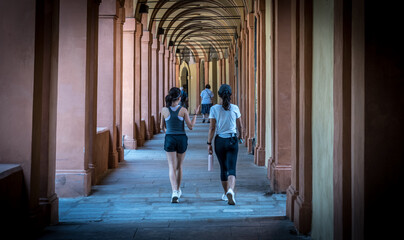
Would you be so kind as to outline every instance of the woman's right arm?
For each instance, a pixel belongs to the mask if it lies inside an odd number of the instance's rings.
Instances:
[[[161,112],[160,128],[163,132],[164,133],[166,132],[165,127],[165,119],[164,115],[165,109],[164,107]]]
[[[215,118],[211,118],[210,121],[209,131],[208,136],[208,141],[206,142],[211,143],[208,146],[208,152],[209,154],[213,154],[212,143],[213,138],[215,133],[216,127],[216,120]]]
[[[238,129],[239,134],[238,138],[241,139],[243,139],[244,133],[244,129],[243,124],[241,118],[242,117],[236,119],[236,121],[237,131]]]
[[[192,130],[196,122],[197,115],[199,111],[200,107],[200,105],[198,105],[198,106],[195,110],[195,114],[191,122],[188,111],[184,108],[184,119],[189,129]]]

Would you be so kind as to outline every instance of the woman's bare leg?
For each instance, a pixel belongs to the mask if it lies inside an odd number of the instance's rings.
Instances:
[[[182,177],[182,164],[185,157],[185,153],[179,154],[178,152],[177,154],[177,166],[175,170],[176,170],[176,177],[178,178],[176,178],[178,189],[177,189],[178,191],[181,185]]]
[[[177,166],[177,153],[175,152],[166,152],[167,160],[168,158],[169,173],[169,177],[171,185],[173,191],[176,190],[178,190],[179,186],[177,183],[177,170],[176,172]]]
[[[185,153],[179,154],[175,152],[166,152],[169,168],[169,176],[172,188],[172,190],[179,190],[181,184],[182,176],[182,164],[185,157]]]

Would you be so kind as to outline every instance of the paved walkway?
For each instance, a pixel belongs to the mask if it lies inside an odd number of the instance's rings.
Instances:
[[[222,190],[219,175],[219,166],[216,161],[212,172],[207,171],[207,148],[206,144],[208,124],[202,124],[200,117],[196,126],[193,131],[188,131],[189,145],[183,168],[183,181],[181,186],[183,193],[179,204],[170,204],[171,190],[168,175],[168,166],[163,146],[164,134],[158,134],[142,148],[138,150],[125,150],[125,161],[119,164],[119,168],[110,171],[101,184],[93,187],[92,193],[89,197],[71,198],[60,199],[60,224],[46,228],[40,239],[175,239],[293,239],[308,239],[307,237],[296,235],[293,225],[285,216],[286,198],[284,194],[270,194],[269,182],[266,176],[267,171],[265,167],[258,167],[253,164],[253,156],[248,154],[244,146],[240,147],[237,169],[236,197],[237,205],[231,206],[221,200]]]

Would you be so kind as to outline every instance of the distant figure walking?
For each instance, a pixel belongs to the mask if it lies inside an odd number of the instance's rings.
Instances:
[[[208,144],[208,150],[209,154],[213,154],[212,145],[212,140],[216,131],[214,146],[215,144],[215,152],[220,165],[221,173],[220,175],[224,192],[221,199],[227,201],[229,205],[235,205],[236,203],[234,189],[235,189],[236,175],[236,169],[239,139],[241,143],[243,132],[243,126],[241,120],[241,114],[238,106],[230,103],[232,94],[231,87],[226,84],[222,84],[218,92],[220,98],[220,103],[215,105],[211,108],[209,117],[210,121],[210,125],[207,144]],[[239,133],[237,138],[237,129]]]
[[[189,105],[188,103],[188,99],[187,86],[188,85],[184,84],[183,87],[180,88],[181,92],[181,100],[180,104],[181,106],[186,108],[187,110]]]
[[[202,110],[201,111],[203,118],[202,123],[205,123],[205,118],[208,119],[208,123],[210,123],[210,121],[208,117],[210,112],[210,108],[212,107],[212,100],[214,96],[214,95],[210,89],[211,88],[209,84],[206,84],[205,88],[201,93],[200,95],[201,97]]]
[[[195,115],[191,122],[187,109],[179,105],[181,98],[181,92],[179,88],[173,87],[165,98],[166,103],[166,107],[163,107],[161,113],[161,128],[165,134],[164,148],[168,160],[169,172],[169,177],[172,189],[171,203],[178,203],[182,193],[180,188],[182,177],[182,165],[188,145],[188,138],[185,132],[184,125],[184,120],[190,130],[194,127],[199,107],[199,105],[195,111]]]

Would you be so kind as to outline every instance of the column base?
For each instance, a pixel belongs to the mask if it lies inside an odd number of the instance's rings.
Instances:
[[[47,198],[40,198],[39,201],[39,205],[41,206],[42,210],[42,214],[46,219],[45,218],[46,225],[54,225],[58,223],[59,221],[59,214],[58,216],[59,210],[59,200],[56,193],[54,193],[54,194]]]
[[[142,145],[140,146],[144,146],[143,145],[146,139],[147,141],[148,137],[148,132],[146,126],[146,124],[144,120],[141,120],[140,125],[140,137],[142,140]]]
[[[140,138],[138,138],[137,141],[137,148],[136,149],[139,147],[145,146],[144,145],[145,140]]]
[[[287,194],[286,209],[286,216],[292,221],[294,221],[294,207],[295,201],[298,195],[298,192],[296,191],[294,186],[290,185],[287,190]]]
[[[272,158],[271,156],[268,160],[267,174],[267,178],[270,179],[271,179],[271,174],[270,176],[271,172],[271,166],[274,162],[273,156]]]
[[[120,162],[124,161],[124,149],[120,146],[121,147],[117,148],[118,158],[118,162]]]
[[[96,185],[96,165],[94,164],[89,164],[89,171],[91,175],[91,185]]]
[[[247,146],[248,150],[248,154],[249,153],[253,154],[253,138],[248,138],[248,139],[247,143],[248,142]]]
[[[287,188],[290,186],[291,182],[291,165],[276,165],[274,162],[270,167],[270,177],[271,189],[276,193],[286,193]]]
[[[254,161],[256,165],[261,166],[265,166],[265,149],[260,148],[262,147],[257,147],[256,149],[255,147]]]
[[[117,168],[118,166],[118,152],[114,151],[109,153],[108,168],[113,169],[113,168]]]
[[[60,197],[71,197],[88,196],[91,191],[91,172],[88,168],[87,170],[57,170],[55,179],[56,181],[55,190],[56,194]]]
[[[133,139],[134,138],[130,138],[126,139],[125,137],[124,142],[124,148],[127,149],[137,149],[137,140]]]
[[[161,129],[160,130],[160,125],[158,120],[159,119],[153,116],[154,120],[154,131],[153,133],[154,135],[160,133]]]
[[[297,230],[301,233],[306,235],[310,233],[311,229],[312,213],[312,207],[310,203],[308,203],[301,198],[301,196],[297,196],[294,206],[294,223],[296,227]]]
[[[146,134],[146,140],[151,140],[153,138],[154,134],[153,135],[153,130],[149,130],[151,131],[147,131]]]

